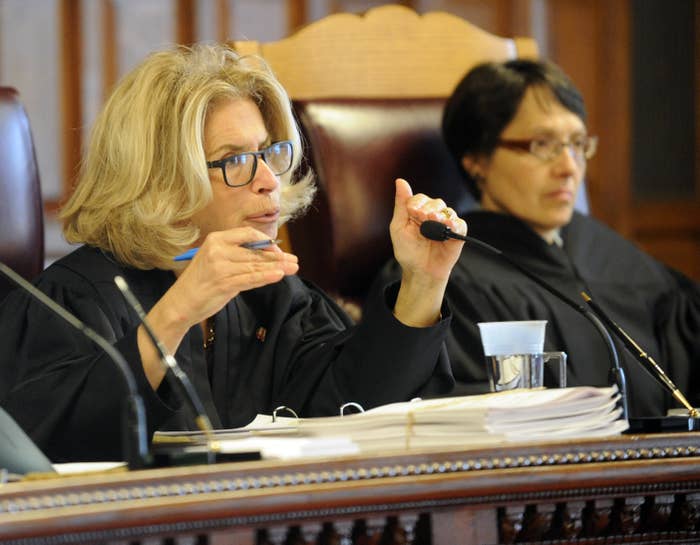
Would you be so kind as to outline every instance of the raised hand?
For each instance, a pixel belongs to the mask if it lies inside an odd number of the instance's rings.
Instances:
[[[396,317],[407,325],[424,326],[433,324],[437,320],[449,275],[462,250],[463,242],[455,240],[440,242],[428,240],[420,234],[420,224],[426,220],[436,220],[446,225],[454,232],[465,235],[467,231],[466,223],[440,199],[434,199],[422,194],[413,195],[409,184],[404,179],[397,179],[394,214],[391,222],[390,229],[395,256],[402,269],[402,283],[394,310]]]

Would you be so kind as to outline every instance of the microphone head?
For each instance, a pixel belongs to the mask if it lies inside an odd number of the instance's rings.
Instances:
[[[450,228],[439,222],[431,220],[425,220],[420,227],[420,232],[424,237],[434,241],[444,241],[449,238]]]

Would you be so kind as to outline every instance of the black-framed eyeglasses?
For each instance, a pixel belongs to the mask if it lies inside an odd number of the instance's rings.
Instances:
[[[551,161],[560,156],[566,146],[571,152],[575,160],[580,163],[593,157],[597,149],[598,138],[594,136],[581,135],[573,137],[567,141],[563,141],[552,138],[538,138],[523,140],[499,140],[496,146],[504,148],[523,151],[527,152],[544,161]]]
[[[224,182],[230,187],[239,187],[249,184],[254,178],[257,172],[258,158],[261,158],[275,175],[282,175],[291,168],[293,160],[293,145],[291,141],[280,141],[258,151],[245,152],[233,155],[220,160],[205,163],[208,168],[220,168],[223,174]]]

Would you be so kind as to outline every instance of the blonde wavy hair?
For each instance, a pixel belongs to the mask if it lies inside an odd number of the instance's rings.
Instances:
[[[172,258],[199,238],[199,230],[191,221],[192,216],[211,201],[212,193],[203,144],[203,134],[208,112],[222,98],[249,98],[258,105],[271,141],[292,140],[294,148],[294,162],[289,172],[281,176],[280,224],[301,213],[311,202],[315,189],[310,172],[296,175],[302,158],[300,136],[287,94],[262,59],[250,56],[243,57],[224,45],[198,45],[154,53],[122,79],[106,103],[93,128],[90,145],[84,157],[75,191],[61,210],[64,236],[69,242],[88,244],[111,252],[119,261],[140,269],[174,269]]]

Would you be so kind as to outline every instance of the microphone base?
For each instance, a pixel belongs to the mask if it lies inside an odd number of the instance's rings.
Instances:
[[[700,418],[695,418],[688,416],[675,415],[673,416],[647,417],[637,417],[628,419],[630,427],[623,433],[630,434],[665,433],[680,432],[693,432],[700,431]]]
[[[198,465],[209,465],[219,463],[223,463],[262,460],[261,452],[257,451],[224,453],[220,452],[215,452],[204,446],[194,445],[192,446],[178,446],[158,447],[153,450],[151,468],[159,468]]]

